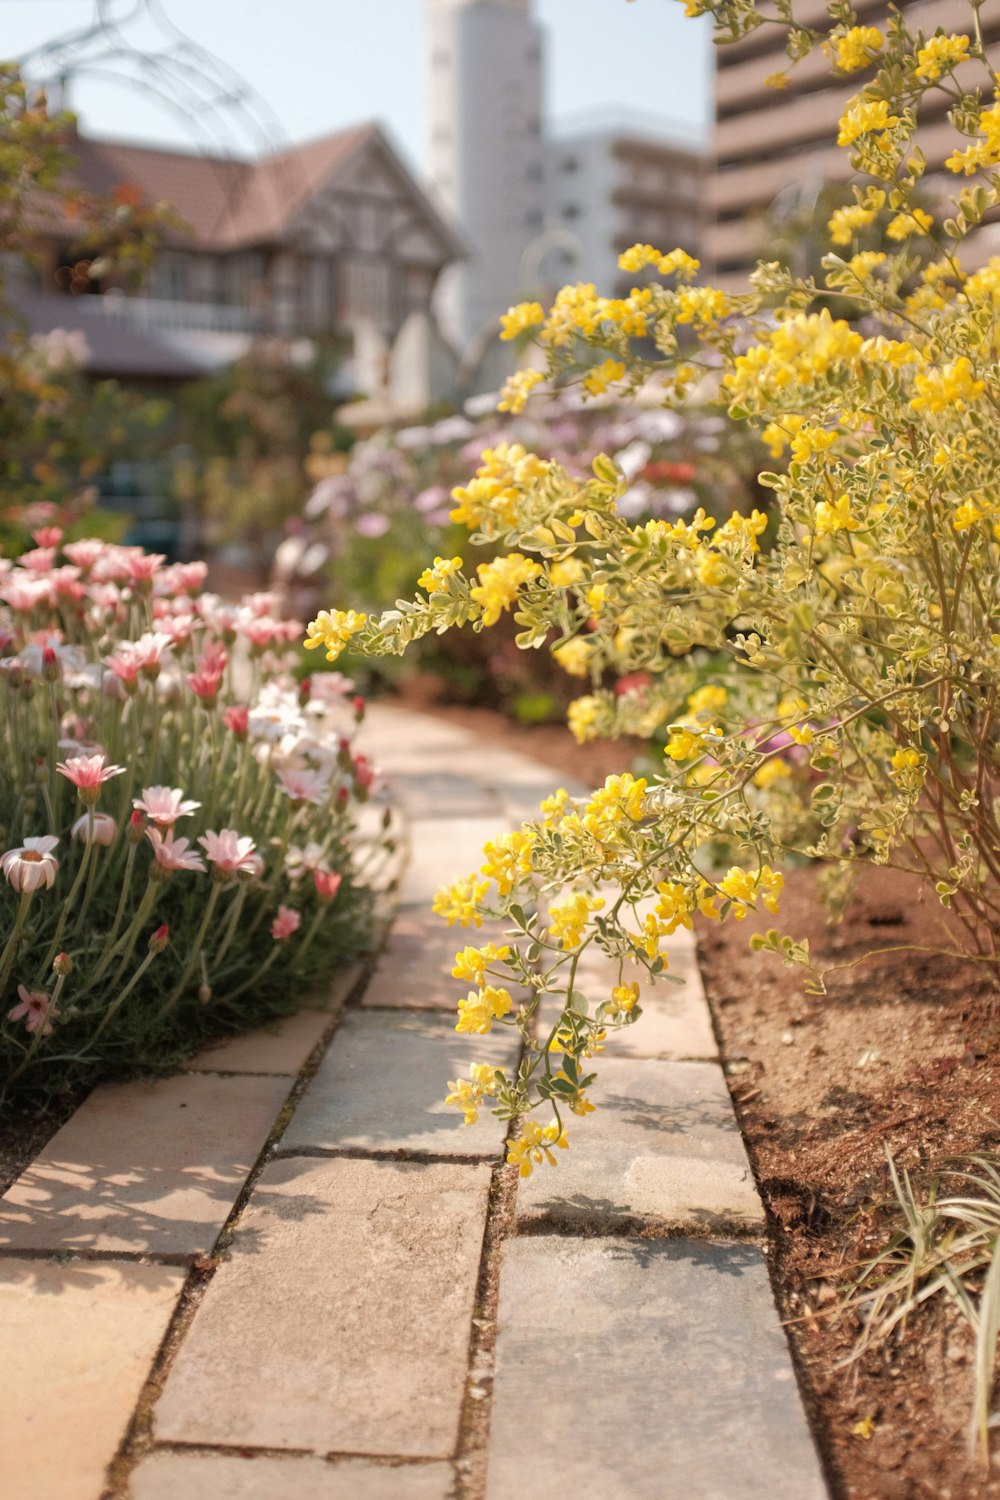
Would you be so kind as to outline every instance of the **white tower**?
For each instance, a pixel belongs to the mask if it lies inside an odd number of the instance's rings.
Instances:
[[[497,339],[499,316],[522,294],[522,257],[543,229],[543,170],[541,124],[541,30],[530,16],[530,0],[426,0],[430,178],[437,195],[459,223],[469,245],[469,259],[448,271],[441,284],[439,312],[443,327],[465,359]]]

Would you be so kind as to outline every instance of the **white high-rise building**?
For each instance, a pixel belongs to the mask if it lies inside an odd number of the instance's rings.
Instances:
[[[543,230],[542,33],[530,14],[530,0],[427,0],[429,164],[432,189],[461,227],[468,244],[468,258],[443,276],[437,305],[441,323],[466,365],[475,364],[496,345],[499,317],[522,292],[525,253]]]

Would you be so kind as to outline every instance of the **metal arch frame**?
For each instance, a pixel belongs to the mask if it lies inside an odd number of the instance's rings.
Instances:
[[[226,168],[248,159],[248,144],[255,160],[290,150],[291,143],[274,112],[246,80],[219,57],[191,39],[170,19],[160,0],[94,0],[90,23],[24,53],[17,61],[29,77],[43,84],[83,75],[101,78],[151,95],[168,114],[184,122],[200,155],[216,161],[220,184],[220,219],[234,209],[243,186]],[[158,51],[145,50],[132,43],[123,29],[143,17],[152,21],[165,38],[165,45]],[[290,201],[301,186],[295,165],[274,187]]]

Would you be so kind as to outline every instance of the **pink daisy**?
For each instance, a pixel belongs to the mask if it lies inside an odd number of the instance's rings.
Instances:
[[[181,789],[162,786],[151,786],[143,789],[141,797],[133,800],[133,808],[145,813],[152,822],[163,827],[171,827],[181,817],[186,816],[198,809],[202,804],[197,801],[184,799],[184,794]]]
[[[225,876],[241,873],[256,874],[259,868],[258,859],[254,857],[255,843],[249,836],[240,836],[234,829],[224,829],[217,833],[209,829],[204,836],[200,836],[197,841],[204,848],[207,858],[218,874]]]
[[[52,888],[58,868],[58,862],[51,853],[58,843],[56,836],[25,837],[23,845],[8,851],[0,857],[0,869],[12,888],[19,892],[32,892],[43,886]]]
[[[183,837],[177,838],[162,834],[156,827],[146,829],[146,837],[151,841],[157,865],[167,871],[188,871],[205,872],[205,865],[197,851],[188,849],[189,840]]]
[[[10,1009],[7,1014],[9,1020],[15,1021],[23,1018],[27,1032],[33,1034],[50,1035],[53,1029],[50,1018],[57,1014],[56,1007],[51,1003],[48,995],[42,991],[30,991],[20,982],[18,986],[19,1003]]]

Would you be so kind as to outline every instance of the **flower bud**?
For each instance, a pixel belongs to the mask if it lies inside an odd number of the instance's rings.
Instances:
[[[352,704],[355,722],[360,724],[364,718],[366,710],[366,705],[364,699],[359,695],[353,698]]]
[[[60,663],[55,650],[50,646],[45,646],[42,652],[42,675],[46,682],[53,683],[59,680],[61,675]]]
[[[169,927],[165,924],[161,924],[153,933],[149,938],[147,946],[149,952],[156,954],[162,953],[168,944],[169,934]]]
[[[74,966],[72,959],[65,951],[61,951],[55,957],[53,961],[52,967],[57,976],[65,978],[72,973]]]
[[[213,992],[211,985],[204,983],[198,988],[198,999],[201,1004],[206,1005],[212,1000]]]
[[[126,838],[130,844],[135,845],[141,842],[144,835],[145,827],[142,815],[139,811],[134,811],[130,816],[126,831]]]

